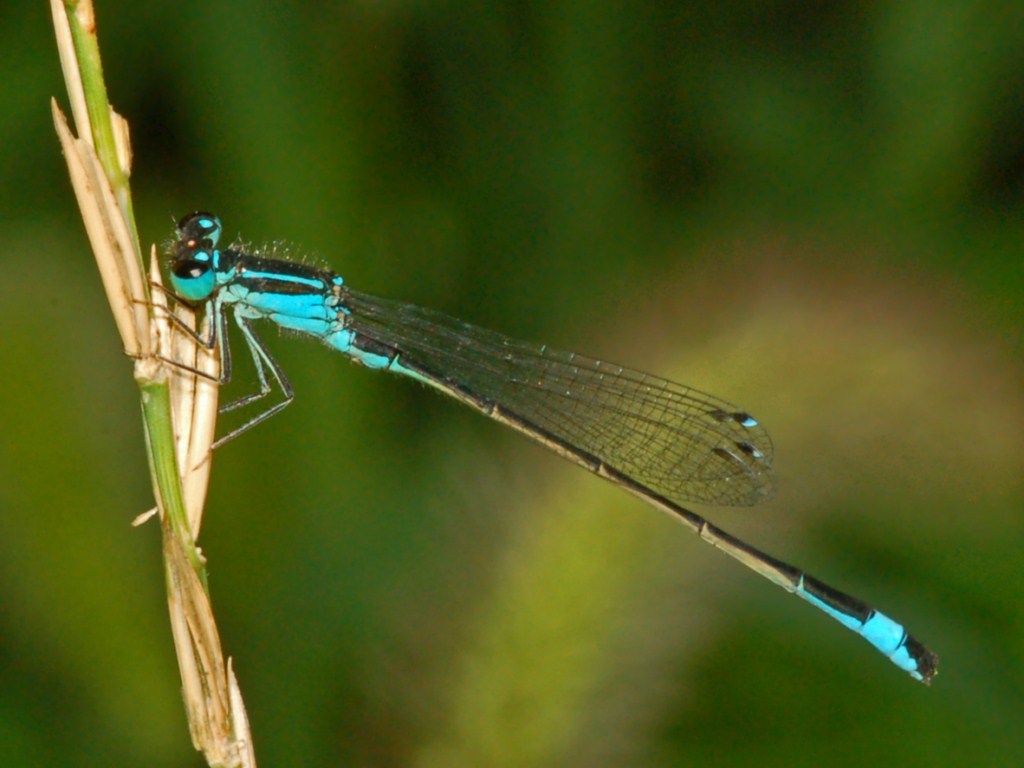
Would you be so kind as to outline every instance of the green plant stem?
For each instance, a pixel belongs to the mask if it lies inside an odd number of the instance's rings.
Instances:
[[[166,381],[162,381],[140,383],[142,408],[147,440],[149,466],[154,484],[160,494],[163,507],[172,531],[182,543],[192,566],[203,583],[204,589],[208,593],[207,576],[205,567],[196,549],[184,504],[178,464],[174,445],[169,386]]]
[[[67,0],[64,4],[68,18],[81,76],[92,132],[93,144],[130,230],[138,259],[142,266],[141,249],[134,217],[129,178],[119,159],[111,117],[112,113],[104,80],[98,41],[94,22],[86,27],[79,13],[82,5],[78,0]]]

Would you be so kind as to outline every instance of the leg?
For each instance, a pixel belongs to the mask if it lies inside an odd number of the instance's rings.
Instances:
[[[273,386],[266,372],[276,381],[284,396],[284,400],[278,403],[217,440],[212,447],[217,448],[273,416],[291,403],[294,398],[294,392],[283,371],[252,329],[249,320],[236,311],[235,320],[246,342],[255,365],[260,384],[260,390],[240,398],[221,407],[222,412],[233,410],[243,407],[264,398],[272,391]],[[230,370],[230,353],[221,353],[226,360],[226,365]],[[226,350],[228,345],[222,342],[221,349]],[[224,331],[222,338],[226,338],[226,328]]]
[[[221,306],[216,302],[207,302],[205,309],[205,315],[211,319],[211,327],[209,336],[204,338],[201,334],[189,326],[180,318],[167,308],[161,307],[165,312],[171,325],[198,344],[208,350],[214,349],[217,345],[218,339],[227,339],[226,319]],[[231,378],[231,360],[229,344],[220,344],[221,372],[220,377],[215,377],[192,366],[158,355],[157,358],[177,368],[184,370],[208,380],[223,385],[229,382]]]

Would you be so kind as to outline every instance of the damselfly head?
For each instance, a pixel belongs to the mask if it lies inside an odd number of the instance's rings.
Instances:
[[[214,215],[203,212],[195,212],[183,218],[178,224],[178,237],[175,244],[170,267],[170,279],[175,292],[181,297],[189,301],[201,301],[207,299],[213,293],[216,284],[215,263],[217,251],[215,247],[222,231],[221,221]]]

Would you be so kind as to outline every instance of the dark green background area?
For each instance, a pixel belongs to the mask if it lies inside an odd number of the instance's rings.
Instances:
[[[489,327],[658,373],[739,402],[767,425],[775,440],[778,496],[756,510],[702,509],[715,523],[894,615],[943,658],[931,689],[912,681],[850,632],[717,553],[668,518],[421,386],[355,367],[325,348],[266,329],[264,334],[299,394],[286,413],[217,452],[202,539],[223,641],[241,681],[262,766],[1020,765],[1024,759],[1024,249],[1024,4],[1017,2],[586,2],[136,3],[108,0],[96,8],[111,102],[132,126],[136,210],[143,242],[166,242],[178,217],[199,207],[221,215],[228,237],[287,247],[339,272],[358,289],[433,307]],[[0,430],[0,765],[202,765],[189,742],[166,613],[157,526],[129,527],[152,503],[131,362],[121,354],[50,120],[49,97],[67,104],[45,3],[0,10],[0,232]],[[255,374],[243,362],[225,397],[251,390]]]

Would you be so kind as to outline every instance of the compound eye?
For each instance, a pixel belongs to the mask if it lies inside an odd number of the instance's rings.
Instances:
[[[194,302],[208,299],[216,289],[216,273],[213,262],[213,257],[209,251],[200,250],[198,251],[180,253],[170,266],[170,281],[177,295],[187,301]]]
[[[203,212],[195,212],[181,219],[178,225],[179,239],[184,241],[201,242],[208,239],[211,245],[216,245],[222,231],[222,225],[220,219],[215,215]]]
[[[207,261],[199,261],[191,259],[176,262],[172,269],[174,276],[182,280],[192,280],[201,278],[210,271],[212,265]]]

